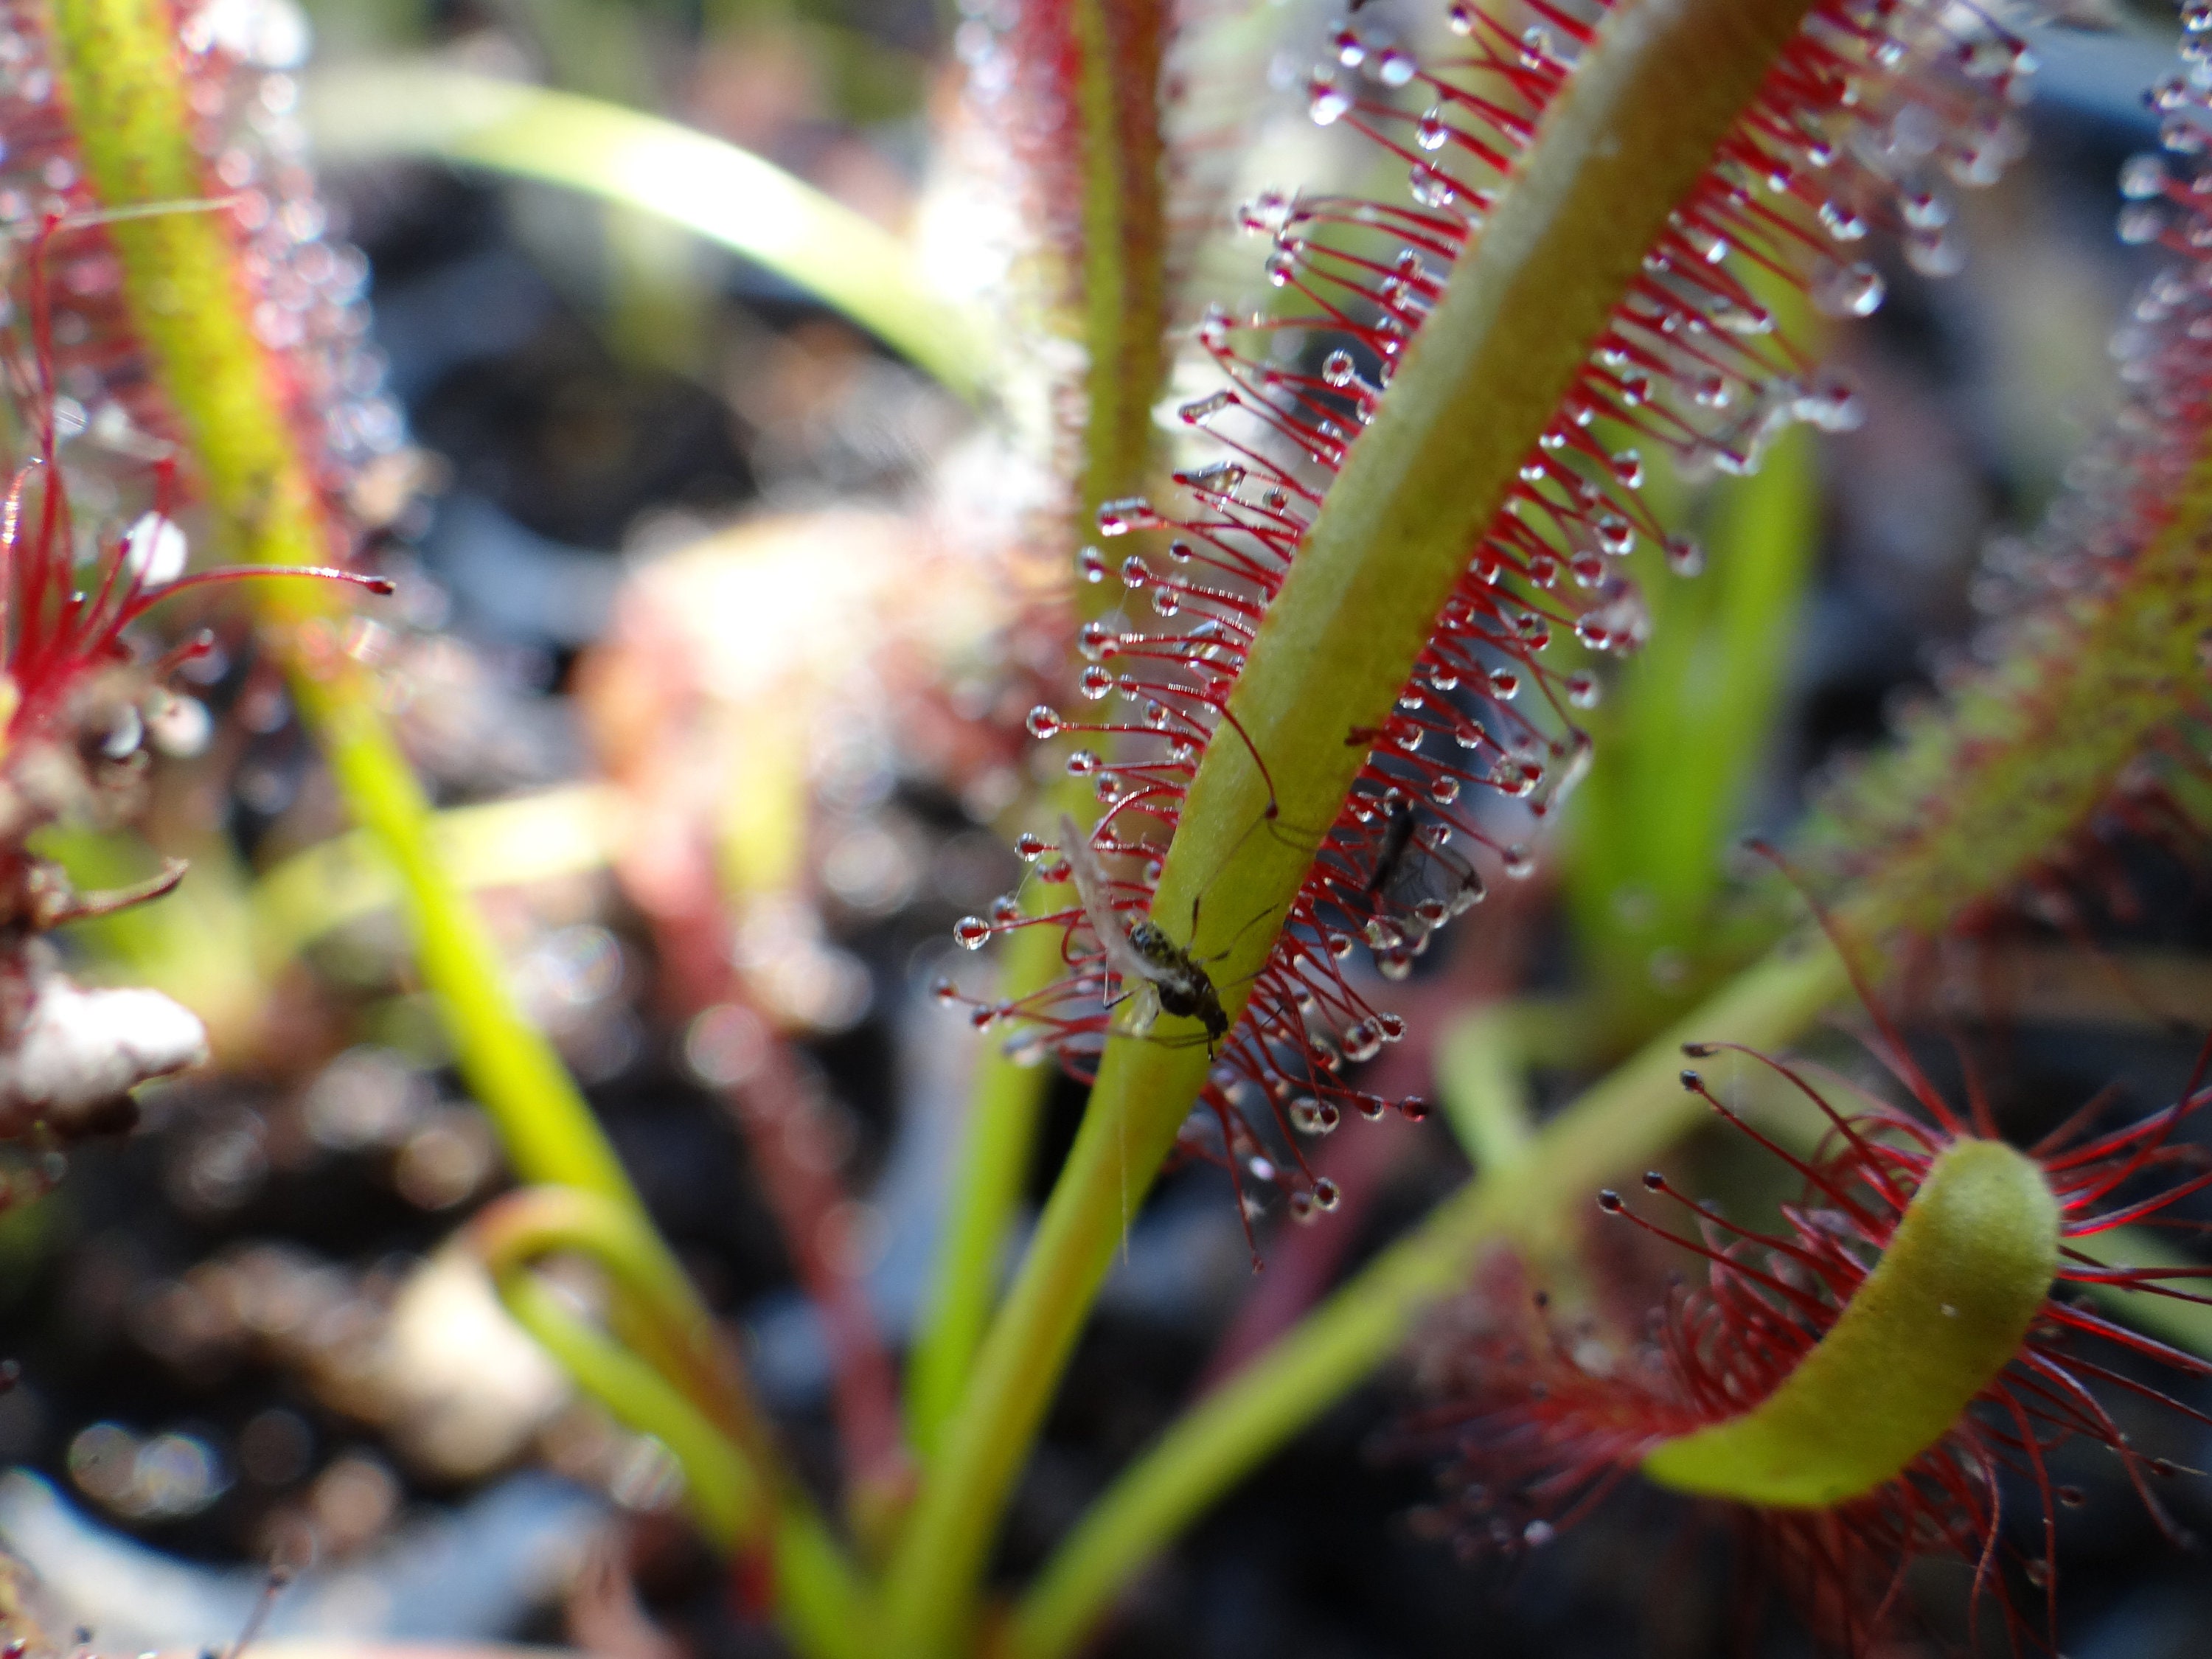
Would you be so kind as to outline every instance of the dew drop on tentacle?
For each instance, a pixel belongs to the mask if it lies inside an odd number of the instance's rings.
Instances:
[[[1409,191],[1414,200],[1425,208],[1439,210],[1451,207],[1457,198],[1458,191],[1455,180],[1440,168],[1424,161],[1415,161],[1410,169],[1408,179]]]
[[[2130,157],[2123,165],[2118,173],[2118,188],[2122,196],[2130,201],[2155,199],[2164,196],[2167,183],[2166,163],[2164,156],[2155,152],[2147,152]]]
[[[1863,423],[1866,411],[1865,401],[1854,380],[1843,370],[1825,369],[1816,374],[1812,383],[1793,403],[1795,416],[1820,429],[1835,434],[1856,430]]]
[[[1237,404],[1239,400],[1233,390],[1223,389],[1207,396],[1182,404],[1177,410],[1178,417],[1186,424],[1200,427]]]
[[[2165,228],[2166,216],[2158,205],[2151,203],[2135,203],[2129,205],[2119,216],[2117,222],[2117,234],[2119,240],[2130,246],[2144,246],[2156,241]]]
[[[1371,1059],[1380,1051],[1382,1041],[1380,1032],[1372,1020],[1361,1020],[1346,1029],[1343,1036],[1343,1051],[1346,1059],[1354,1062],[1363,1062]]]
[[[1292,1127],[1304,1134],[1324,1136],[1333,1132],[1340,1121],[1340,1112],[1334,1103],[1306,1096],[1293,1101],[1286,1109],[1286,1115]]]
[[[1937,278],[1955,275],[1964,268],[1966,255],[1962,240],[1947,227],[1934,229],[1912,231],[1905,238],[1904,247],[1907,263],[1921,275]]]
[[[1325,70],[1316,70],[1308,85],[1308,112],[1315,125],[1332,126],[1352,108],[1352,100],[1337,83],[1333,75]]]
[[[1146,497],[1130,496],[1103,502],[1097,510],[1097,523],[1100,535],[1109,538],[1117,537],[1136,531],[1160,528],[1165,523]]]
[[[1858,318],[1871,316],[1881,306],[1886,295],[1886,285],[1879,272],[1870,264],[1862,262],[1836,265],[1815,279],[1809,292],[1815,306],[1829,316]]]
[[[1869,225],[1864,216],[1847,204],[1835,199],[1823,201],[1817,213],[1819,222],[1832,240],[1841,244],[1863,240],[1868,232]]]

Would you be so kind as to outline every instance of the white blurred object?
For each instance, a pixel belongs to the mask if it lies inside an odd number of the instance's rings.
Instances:
[[[423,1263],[402,1286],[392,1306],[383,1346],[381,1369],[394,1403],[392,1432],[400,1451],[415,1465],[451,1480],[477,1479],[521,1453],[532,1434],[562,1409],[571,1392],[564,1374],[501,1309],[483,1267],[464,1251],[447,1249]]]
[[[254,68],[273,70],[295,70],[307,61],[313,40],[306,14],[290,0],[211,0],[188,25],[185,39],[195,50],[218,49]]]
[[[13,1042],[0,1053],[0,1134],[17,1136],[43,1120],[64,1136],[117,1126],[117,1109],[136,1085],[202,1062],[209,1054],[205,1029],[198,1017],[167,995],[149,988],[81,988],[55,967],[51,949],[35,941],[25,951],[31,1000]]]
[[[564,1590],[605,1506],[583,1490],[540,1474],[514,1475],[453,1510],[413,1520],[357,1564],[308,1570],[278,1595],[263,1629],[264,1638],[351,1638],[468,1643],[505,1638]],[[88,1625],[102,1654],[226,1649],[234,1641],[267,1583],[260,1567],[214,1568],[173,1558],[87,1520],[36,1474],[17,1468],[0,1476],[0,1541],[34,1574],[53,1629]],[[269,1652],[275,1644],[257,1640],[255,1653]]]
[[[173,521],[151,512],[141,515],[130,527],[124,537],[126,568],[147,588],[159,587],[174,581],[184,574],[190,552],[185,534]]]

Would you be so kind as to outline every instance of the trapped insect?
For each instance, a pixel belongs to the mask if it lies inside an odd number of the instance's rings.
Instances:
[[[1231,1027],[1206,968],[1186,948],[1176,945],[1149,915],[1124,929],[1113,903],[1109,880],[1087,837],[1069,816],[1060,818],[1060,847],[1082,904],[1111,970],[1130,988],[1123,993],[1147,998],[1170,1015],[1197,1019],[1205,1030],[1209,1058]],[[1151,1028],[1152,1012],[1140,1004],[1129,1024],[1133,1033],[1141,1035]]]

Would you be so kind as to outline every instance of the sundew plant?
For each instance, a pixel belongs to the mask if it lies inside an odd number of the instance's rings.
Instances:
[[[2110,1607],[2183,1566],[2208,1412],[2212,992],[2203,888],[2212,708],[2212,7],[2057,15],[1942,0],[968,0],[942,21],[791,4],[325,8],[327,68],[289,0],[23,0],[0,17],[0,164],[9,486],[0,505],[0,1118],[27,1284],[104,1285],[156,1384],[112,1395],[89,1311],[25,1326],[18,1370],[47,1428],[9,1451],[157,1549],[270,1558],[307,1576],[252,1615],[291,1634],[512,1638],[514,1617],[431,1632],[313,1589],[402,1558],[410,1518],[538,1462],[581,1489],[558,1526],[569,1639],[592,1651],[1017,1659],[1097,1652],[2046,1652],[2124,1639]],[[11,1653],[231,1640],[190,1617],[92,1605],[16,1518],[40,1486],[0,1486]],[[490,1547],[449,1552],[482,1605],[539,1604]],[[2173,1652],[2197,1650],[2212,1604],[2166,1584]],[[76,1214],[106,1217],[100,1279],[69,1252]]]

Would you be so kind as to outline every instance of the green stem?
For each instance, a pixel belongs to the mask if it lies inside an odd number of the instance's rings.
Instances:
[[[561,785],[540,793],[441,810],[433,815],[430,831],[441,865],[463,890],[514,886],[605,870],[622,848],[624,823],[619,793],[603,782]],[[274,973],[325,933],[402,904],[406,896],[377,839],[357,828],[302,849],[268,870],[255,882],[248,904],[253,959],[264,973]]]
[[[622,1423],[660,1442],[684,1472],[688,1502],[702,1531],[718,1549],[734,1553],[759,1536],[765,1518],[763,1495],[747,1460],[697,1406],[652,1365],[577,1316],[555,1291],[526,1269],[514,1269],[495,1276],[495,1287],[507,1310],[579,1384]]]
[[[1528,1082],[1521,1006],[1507,1002],[1486,1007],[1455,1023],[1439,1042],[1436,1066],[1441,1107],[1446,1121],[1477,1171],[1497,1176],[1525,1165],[1531,1153],[1534,1105]]]
[[[747,1452],[758,1455],[768,1445],[764,1420],[681,1268],[636,1212],[605,1197],[556,1184],[524,1188],[492,1203],[471,1220],[465,1236],[496,1279],[520,1272],[549,1254],[567,1251],[587,1255],[606,1271],[621,1290],[633,1345],[647,1349],[657,1367]]]
[[[439,860],[425,795],[380,713],[374,678],[343,645],[342,611],[318,584],[256,585],[264,631],[285,658],[296,703],[319,740],[347,805],[394,865],[405,892],[421,973],[439,1001],[463,1074],[501,1134],[514,1167],[526,1180],[564,1185],[604,1198],[633,1222],[640,1253],[661,1259],[651,1277],[687,1305],[686,1327],[707,1322],[580,1093],[544,1036],[524,1018],[507,981],[496,941]],[[110,226],[131,314],[197,463],[195,480],[224,543],[258,563],[319,564],[343,551],[280,393],[281,378],[251,327],[247,291],[224,220],[216,213],[171,211],[124,217]],[[54,9],[57,55],[89,181],[110,210],[207,198],[168,6],[161,0],[59,0]]]
[[[498,1279],[500,1297],[512,1316],[618,1421],[660,1442],[684,1473],[688,1504],[711,1542],[732,1553],[772,1529],[772,1570],[785,1626],[808,1659],[866,1659],[873,1651],[862,1622],[866,1591],[811,1506],[785,1498],[771,1514],[749,1460],[696,1404],[653,1366],[574,1316],[555,1291],[528,1271],[517,1270]]]
[[[1393,1357],[1430,1307],[1465,1291],[1472,1265],[1486,1245],[1540,1232],[1564,1206],[1589,1195],[1610,1175],[1642,1165],[1706,1117],[1706,1109],[1679,1084],[1682,1042],[1727,1036],[1755,1047],[1785,1043],[1849,988],[1840,962],[1824,942],[1778,950],[1640,1051],[1554,1118],[1536,1135],[1526,1159],[1498,1174],[1478,1176],[1416,1230],[1363,1269],[1277,1344],[1183,1417],[1087,1513],[1016,1608],[1004,1649],[1010,1659],[1053,1659],[1073,1650],[1128,1577],[1235,1482]]]
[[[932,1272],[931,1290],[909,1364],[907,1407],[908,1432],[915,1451],[926,1463],[940,1449],[946,1425],[957,1413],[1000,1288],[1005,1253],[1034,1152],[1049,1066],[1016,1063],[993,1044],[977,1056],[969,1104],[969,1121],[947,1192],[948,1209]],[[1058,930],[1031,927],[1017,933],[1000,960],[1002,994],[1014,998],[1044,988],[1063,969]]]
[[[1068,0],[1070,33],[1078,55],[1073,110],[1079,122],[1083,186],[1081,270],[1085,351],[1084,455],[1079,485],[1080,534],[1087,535],[1101,503],[1144,489],[1158,446],[1152,413],[1166,374],[1165,206],[1158,89],[1168,23],[1161,0]]]
[[[2212,1310],[2201,1302],[2153,1293],[2113,1284],[2092,1284],[2086,1288],[2106,1310],[2131,1324],[2202,1357],[2212,1358]],[[2070,1241],[2070,1247],[2103,1266],[2189,1269],[2203,1265],[2200,1258],[2168,1243],[2157,1231],[2149,1227],[2123,1227],[2107,1233]]]
[[[1644,0],[1613,11],[1401,365],[1376,417],[1355,441],[1261,629],[1231,704],[1248,741],[1212,743],[1192,785],[1152,908],[1159,918],[1191,916],[1200,891],[1209,902],[1190,950],[1218,968],[1224,1010],[1235,1018],[1307,872],[1317,833],[1251,834],[1273,810],[1279,828],[1332,823],[1364,756],[1348,733],[1382,726],[1468,556],[1503,502],[1675,204],[1689,191],[1802,19],[1804,0]],[[902,1659],[935,1659],[963,1639],[1000,1513],[1126,1227],[1181,1127],[1211,1065],[1204,1050],[1115,1037],[1109,1045],[1085,1123],[1041,1223],[1036,1242],[978,1358],[975,1380],[889,1574],[889,1632]],[[1269,757],[1272,793],[1251,750]]]
[[[1072,543],[1091,533],[1100,504],[1146,489],[1158,454],[1152,412],[1167,376],[1166,224],[1158,82],[1168,24],[1162,0],[1069,0],[1066,23],[1077,62],[1070,104],[1082,191],[1078,270],[1085,356],[1082,443]],[[931,1459],[962,1399],[1000,1287],[1002,1261],[1033,1152],[1050,1068],[1012,1061],[994,1047],[977,1060],[966,1133],[949,1190],[950,1204],[908,1376],[908,1431],[919,1456]],[[1001,956],[1000,996],[1015,1000],[1042,990],[1066,970],[1057,931],[1033,927],[1019,933]],[[1098,806],[1084,780],[1069,779],[1040,803],[1047,823],[1064,811],[1087,826]],[[1074,606],[1087,617],[1111,608],[1106,585],[1077,584]]]
[[[428,801],[365,685],[339,690],[295,665],[291,678],[301,712],[323,748],[342,795],[357,822],[374,838],[400,878],[418,971],[435,999],[459,1069],[495,1127],[516,1174],[525,1181],[557,1183],[610,1196],[643,1212],[642,1203],[570,1075],[541,1030],[531,1024],[515,1001],[499,948],[477,908],[454,882],[436,853]]]
[[[727,1551],[770,1550],[785,1625],[807,1653],[828,1659],[860,1659],[870,1595],[802,1488],[781,1472],[766,1421],[687,1279],[641,1216],[613,1200],[570,1188],[546,1186],[522,1189],[478,1212],[465,1234],[510,1309],[583,1386],[624,1422],[661,1440],[685,1469],[694,1510],[713,1541]],[[605,1270],[623,1294],[616,1307],[629,1346],[617,1345],[550,1298],[532,1269],[537,1261],[556,1253],[581,1254]]]
[[[1577,946],[1625,1048],[1681,1011],[1783,932],[1786,922],[1778,908],[1734,922],[1717,911],[1729,836],[1740,827],[1743,794],[1781,707],[1807,581],[1819,544],[1817,447],[1813,433],[1798,427],[1777,436],[1753,476],[1723,482],[1710,496],[1706,541],[1714,567],[1703,579],[1686,582],[1662,570],[1655,548],[1643,556],[1652,611],[1652,641],[1615,677],[1605,705],[1587,720],[1596,755],[1569,822],[1565,890]],[[1794,339],[1808,331],[1787,320],[1808,309],[1799,295],[1761,294]]]

